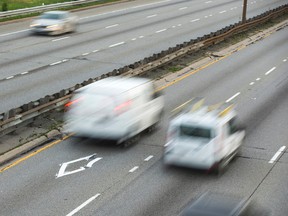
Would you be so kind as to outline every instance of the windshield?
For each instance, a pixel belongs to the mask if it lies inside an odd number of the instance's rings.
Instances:
[[[210,139],[214,137],[213,132],[214,131],[210,128],[208,128],[190,125],[181,125],[180,128],[180,136],[184,136],[200,138],[206,138]]]
[[[45,13],[39,18],[44,19],[53,19],[57,20],[62,19],[63,15],[61,14],[48,13]]]

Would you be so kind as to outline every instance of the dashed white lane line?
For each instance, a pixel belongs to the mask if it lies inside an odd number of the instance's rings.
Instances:
[[[26,72],[22,72],[21,75],[23,75],[28,74],[27,70]]]
[[[141,39],[145,37],[146,36],[141,35],[140,37],[139,35],[139,39]]]
[[[8,80],[14,78],[14,76],[10,76],[5,79]]]
[[[238,92],[237,93],[233,95],[233,96],[226,100],[226,104],[227,103],[231,101],[241,94],[242,93]]]
[[[200,20],[200,18],[196,18],[198,19],[191,20],[190,22],[195,22]]]
[[[212,1],[207,1],[204,3],[208,4],[213,2]]]
[[[90,198],[86,201],[71,212],[65,216],[71,216],[78,212],[79,211],[95,199],[101,195],[99,193],[94,196]]]
[[[95,53],[99,51],[100,50],[94,50],[91,52]]]
[[[119,26],[119,24],[113,24],[115,25],[106,26],[105,28],[107,29]]]
[[[256,83],[252,82],[248,85],[254,85]]]
[[[225,10],[218,13],[220,13],[220,14],[228,12]]]
[[[269,75],[270,73],[276,69],[276,67],[271,68],[269,71],[268,70],[265,74],[265,75]]]
[[[121,42],[114,44],[110,45],[109,48],[115,47],[121,45],[125,43],[123,40],[122,42]]]
[[[85,56],[91,54],[89,53],[83,53],[82,56]]]
[[[71,37],[63,37],[61,38],[60,38],[52,40],[52,42],[54,42],[67,39]]]
[[[52,66],[62,63],[62,61],[56,61],[58,62],[51,63],[50,66]]]
[[[1,37],[7,36],[19,33],[28,31],[31,29],[26,29],[18,31],[8,33],[2,34],[0,36]]]
[[[154,157],[155,156],[152,155],[148,156],[148,157],[144,159],[144,161],[148,161]]]
[[[271,159],[269,162],[270,163],[274,163],[277,159],[281,153],[283,153],[286,148],[286,146],[282,146],[275,154]]]
[[[180,27],[183,25],[181,24],[176,25],[179,27]]]
[[[152,18],[157,16],[157,14],[152,14],[154,15],[150,15],[145,18]]]
[[[288,59],[283,59],[283,62],[286,62],[287,60]]]
[[[133,38],[130,40],[134,41],[138,39],[137,38]]]
[[[260,78],[256,78],[256,81],[260,81],[262,79]]]
[[[61,61],[64,62],[62,63],[69,61],[68,59],[65,59]]]
[[[155,32],[156,33],[160,33],[166,31],[168,29],[162,29]]]
[[[136,166],[129,170],[130,173],[133,173],[135,171],[140,167]]]
[[[189,7],[183,7],[181,8],[177,9],[179,10],[184,10],[188,8]]]

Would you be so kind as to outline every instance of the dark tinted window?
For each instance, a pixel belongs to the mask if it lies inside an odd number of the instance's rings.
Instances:
[[[180,128],[180,135],[182,136],[186,136],[202,138],[209,138],[209,139],[213,138],[213,133],[211,128],[200,127],[188,125],[181,125]]]

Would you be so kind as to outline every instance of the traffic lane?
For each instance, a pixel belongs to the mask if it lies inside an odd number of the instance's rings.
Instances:
[[[33,39],[28,39],[24,38],[25,42],[17,43],[13,43],[13,44],[9,43],[9,49],[10,50],[6,50],[5,56],[6,62],[5,60],[5,65],[1,65],[4,66],[8,64],[13,65],[13,63],[17,62],[19,66],[20,60],[24,60],[28,58],[27,53],[32,53],[34,54],[29,57],[34,59],[32,60],[38,62],[38,66],[41,61],[36,59],[40,56],[49,54],[50,51],[51,53],[51,48],[55,46],[51,45],[48,49],[46,48],[40,48],[42,43],[46,44],[45,41],[49,43],[51,41],[41,40],[38,42],[37,37],[33,37]],[[168,13],[164,12],[165,16],[165,20],[166,22],[171,21],[172,17],[173,18],[173,22],[175,22],[175,26],[176,25],[183,25],[188,23],[181,24],[182,21],[179,20],[178,24],[175,21],[177,21],[176,17],[177,18],[190,15],[192,13],[194,18],[197,18],[190,21],[191,22],[198,21],[201,19],[195,17],[204,17],[205,14],[205,20],[209,20],[207,22],[207,28],[205,28],[206,30],[209,26],[210,31],[215,31],[222,27],[227,25],[231,23],[231,14],[235,19],[235,23],[237,20],[237,15],[235,15],[235,12],[231,13],[231,11],[229,17],[224,16],[225,17],[226,17],[223,21],[217,19],[223,19],[223,16],[223,15],[216,12],[216,18],[211,19],[212,14],[208,15],[208,12],[205,12],[210,8],[205,8],[201,10],[196,9],[197,14],[196,12],[195,14],[195,8],[192,12],[190,11],[183,14],[182,12],[179,16],[177,13],[174,14],[168,11]],[[104,30],[109,27],[113,28],[117,26],[117,28],[124,28],[120,25],[125,25],[125,23],[123,23],[123,18],[125,22],[125,18],[126,19],[130,21],[133,20],[133,25],[128,25],[130,29],[131,30],[135,24],[135,28],[140,26],[142,25],[137,23],[139,22],[135,22],[139,18],[135,17],[129,17],[129,15],[125,16],[121,16],[122,21],[117,20],[113,21],[109,21],[105,20],[101,21],[100,26],[97,23],[97,27],[95,30],[95,23],[94,21],[92,25],[89,25],[93,28],[90,30],[86,30],[86,32],[97,31],[101,29],[102,29],[102,24],[104,29]],[[60,40],[62,41],[63,39],[67,40],[67,39],[71,41],[72,42],[68,47],[64,46],[65,47],[62,46],[66,43],[58,43],[58,49],[53,48],[54,52],[62,52],[64,56],[64,47],[68,48],[76,44],[79,46],[83,44],[78,42],[80,41],[74,41],[73,36],[66,35],[62,35],[64,36],[54,39],[51,40],[52,42]],[[24,48],[26,49],[22,52],[26,53],[26,55],[25,59],[21,58],[15,58],[14,52],[11,52],[12,58],[11,56],[12,61],[6,61],[10,59],[8,51],[12,51],[14,44],[21,44],[16,48],[18,53],[21,47]],[[179,43],[179,39],[181,38],[181,41],[190,40],[190,34],[187,35],[187,32],[184,34],[178,34],[182,36],[180,37],[175,37],[178,38],[175,43],[171,43],[171,44],[175,44]],[[205,31],[199,31],[199,29],[198,29],[199,33],[195,32],[195,37],[196,37],[209,32]],[[141,19],[146,23],[147,19],[143,19],[146,15],[144,17],[141,13],[139,19]],[[11,69],[2,67],[3,70],[7,71],[11,71]],[[161,26],[166,24],[162,24],[163,20],[162,21],[157,18],[157,22],[161,22]],[[199,27],[196,26],[195,28],[202,28],[203,24],[198,24]],[[215,6],[211,8],[218,11],[221,9],[217,9]],[[199,11],[205,11],[202,15]],[[169,29],[174,27],[172,25],[172,27],[167,25]],[[161,30],[167,29],[163,26]],[[117,31],[113,33],[119,35]],[[143,33],[145,34],[145,29],[143,29],[144,31]],[[35,47],[32,45],[38,45]],[[27,49],[29,46],[29,50],[25,50]],[[26,45],[23,47],[23,43],[24,44]],[[188,22],[187,20],[183,22]],[[156,26],[155,30],[155,32],[157,28]],[[186,35],[184,38],[183,35]],[[174,9],[173,7],[173,11],[175,11]],[[30,41],[31,45],[28,41]],[[67,52],[65,53],[69,53],[71,52]],[[27,69],[25,68],[25,70],[29,70]],[[126,30],[123,31],[127,31],[127,28]],[[85,42],[87,43],[86,39]],[[45,50],[45,52],[42,51]],[[68,55],[67,58],[69,58]],[[181,9],[180,7],[179,10]],[[203,22],[202,20],[201,23]],[[126,25],[128,24],[127,22]],[[36,44],[35,43],[36,40]]]
[[[175,79],[172,88],[166,88],[164,91],[166,95],[167,106],[171,106],[171,110],[177,107],[179,102],[182,104],[193,97],[205,97],[206,101],[212,104],[222,102],[224,102],[229,99],[232,103],[239,98],[244,97],[255,97],[254,91],[261,93],[261,91],[256,90],[266,85],[268,86],[267,90],[270,89],[270,85],[277,85],[275,83],[285,80],[286,75],[285,68],[287,65],[287,54],[286,50],[287,46],[287,27],[254,44],[235,52],[231,55],[224,56],[219,58],[215,58],[215,63],[202,66],[201,70],[190,69],[183,75],[187,78],[181,80],[181,77]],[[272,52],[276,46],[277,48],[277,53]],[[182,95],[179,100],[178,95]],[[240,95],[236,94],[240,91]],[[231,98],[236,95],[234,99]]]
[[[47,149],[26,160],[22,163],[7,170],[2,173],[0,182],[1,190],[1,195],[0,208],[1,215],[57,215],[68,214],[77,205],[81,202],[99,193],[104,195],[108,191],[114,191],[115,194],[136,177],[133,173],[143,172],[162,156],[162,149],[154,145],[139,145],[126,149],[119,148],[105,142],[97,142],[90,140],[81,141],[72,138],[52,148]],[[85,158],[96,153],[95,157],[89,159]]]
[[[261,161],[238,158],[235,162],[231,163],[228,169],[223,176],[219,177],[192,170],[176,167],[164,168],[162,162],[159,161],[129,185],[124,190],[117,194],[111,199],[104,196],[87,206],[82,210],[80,215],[132,215],[178,215],[190,200],[198,197],[205,192],[209,191],[245,197],[250,195],[262,180],[270,169],[270,165]],[[105,203],[98,208],[98,204]]]

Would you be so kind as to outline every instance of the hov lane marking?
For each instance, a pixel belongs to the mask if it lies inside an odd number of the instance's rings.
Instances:
[[[83,171],[87,168],[91,168],[93,164],[102,159],[102,157],[99,157],[95,158],[96,156],[96,152],[95,154],[81,158],[61,164],[60,170],[59,171],[57,175],[56,173],[56,178],[62,177],[68,175]],[[66,171],[66,167],[67,169],[68,165],[70,165],[77,162],[85,160],[87,161],[91,160],[87,165],[84,166],[72,171]],[[90,159],[94,159],[92,160]]]

